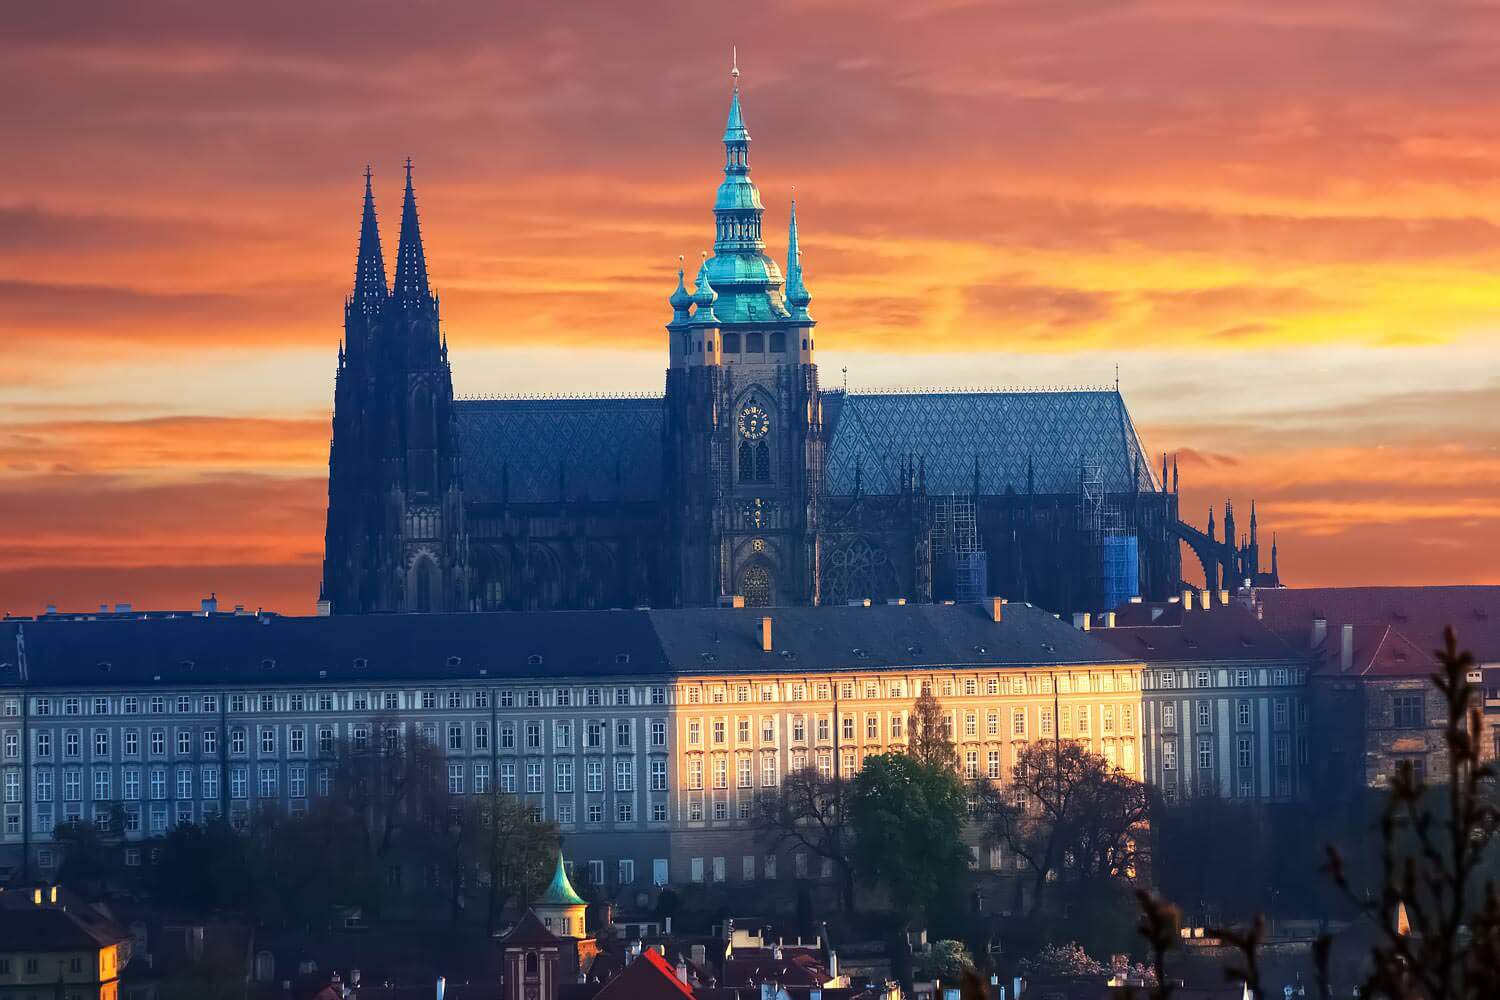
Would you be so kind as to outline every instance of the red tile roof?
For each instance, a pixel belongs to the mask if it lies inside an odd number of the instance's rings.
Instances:
[[[1343,624],[1354,624],[1357,643],[1363,630],[1389,625],[1421,649],[1430,651],[1441,646],[1444,626],[1454,626],[1461,646],[1472,650],[1481,662],[1500,662],[1500,586],[1435,587],[1273,588],[1256,589],[1254,598],[1266,624],[1293,645],[1309,646],[1313,619],[1326,619],[1330,636],[1336,635]]]
[[[662,956],[652,949],[647,949],[614,978],[603,986],[595,996],[597,1000],[679,1000],[695,996],[692,988],[678,979],[675,972]]]

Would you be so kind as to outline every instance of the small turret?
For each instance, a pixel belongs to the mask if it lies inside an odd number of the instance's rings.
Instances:
[[[1216,531],[1214,511],[1214,507],[1210,506],[1208,515],[1207,532],[1208,538],[1212,541],[1216,541]]]
[[[811,322],[808,307],[812,298],[805,285],[802,264],[796,210],[795,196],[791,202],[789,229],[786,286],[786,302],[791,314],[792,319],[803,322]]]
[[[694,321],[698,326],[717,326],[720,322],[714,311],[714,305],[719,297],[709,282],[707,259],[701,265],[695,281],[695,289],[692,295],[693,302],[695,306]]]
[[[678,281],[676,288],[668,299],[673,311],[673,318],[670,325],[675,326],[684,325],[690,321],[690,310],[694,302],[694,298],[686,289],[684,281],[683,257],[679,255]]]

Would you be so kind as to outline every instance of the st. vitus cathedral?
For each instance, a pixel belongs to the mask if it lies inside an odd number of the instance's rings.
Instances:
[[[714,202],[715,240],[689,288],[682,271],[668,300],[666,392],[658,398],[455,399],[437,295],[430,291],[409,160],[394,281],[388,286],[368,171],[355,281],[346,306],[334,405],[322,597],[335,613],[713,605],[741,598],[749,605],[964,600],[994,593],[1059,611],[1105,609],[1135,595],[1159,600],[1182,587],[1180,545],[1189,544],[1212,588],[1275,582],[1276,566],[1262,574],[1253,508],[1248,536],[1236,539],[1230,510],[1223,542],[1179,521],[1175,468],[1152,469],[1118,389],[944,392],[855,392],[821,387],[795,202],[791,206],[785,272],[765,251],[760,193],[750,177],[750,145],[736,73],[726,128],[724,176]]]

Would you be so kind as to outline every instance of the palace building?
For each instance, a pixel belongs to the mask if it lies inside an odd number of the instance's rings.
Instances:
[[[510,792],[562,828],[570,861],[606,892],[680,882],[749,883],[823,876],[818,860],[790,848],[769,852],[757,834],[754,803],[796,770],[852,775],[869,755],[905,747],[913,701],[929,688],[947,713],[963,776],[1008,783],[1018,754],[1029,741],[1058,737],[1079,740],[1137,778],[1143,775],[1142,661],[1033,606],[996,600],[981,604],[699,609],[311,617],[261,615],[0,622],[0,870],[49,874],[61,860],[52,832],[59,823],[88,819],[129,846],[220,815],[242,829],[265,807],[297,816],[336,791],[340,765],[421,742],[436,749],[450,798]],[[561,892],[553,918],[577,917]],[[416,870],[389,875],[398,881],[423,877]]]
[[[1261,575],[1256,538],[1237,539],[1230,514],[1222,542],[1179,521],[1176,475],[1149,460],[1118,387],[1030,391],[860,392],[825,387],[817,363],[818,330],[793,201],[783,267],[767,253],[761,195],[751,178],[750,137],[736,71],[723,142],[723,176],[713,203],[714,243],[690,283],[682,270],[667,300],[665,392],[646,398],[455,399],[438,297],[430,285],[409,160],[393,282],[388,285],[371,180],[367,172],[354,287],[347,301],[334,401],[322,601],[334,612],[710,607],[738,595],[752,606],[842,604],[849,600],[972,601],[996,592],[1057,611],[1105,610],[1135,595],[1161,600],[1179,590],[1183,541],[1198,555],[1212,590]]]

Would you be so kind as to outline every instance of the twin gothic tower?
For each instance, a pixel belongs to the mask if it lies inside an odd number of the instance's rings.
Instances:
[[[453,610],[468,607],[468,543],[454,415],[451,371],[439,319],[439,300],[430,290],[409,161],[393,285],[388,286],[369,171],[366,180],[354,289],[345,304],[345,341],[339,352],[329,464],[329,499],[321,601],[340,612]]]
[[[489,437],[475,429],[486,419],[507,420],[523,434],[526,413],[494,414],[472,400],[455,403],[437,296],[430,292],[408,160],[395,279],[388,288],[368,170],[354,289],[345,306],[345,345],[340,351],[334,408],[322,597],[334,612],[437,611],[543,606],[712,605],[728,594],[744,594],[751,603],[816,603],[818,572],[817,513],[823,438],[809,294],[803,282],[795,210],[792,205],[786,277],[764,250],[761,196],[749,176],[749,138],[736,81],[724,136],[724,178],[715,200],[715,241],[689,293],[681,273],[672,296],[665,398],[653,401],[659,483],[648,510],[632,498],[569,495],[569,466],[621,464],[641,464],[597,441],[560,436],[554,454],[503,455],[498,497],[464,495],[464,464],[491,465],[507,450],[505,429]],[[557,469],[555,497],[528,496],[511,485],[534,480],[543,466]],[[480,526],[481,565],[471,568],[471,517]],[[458,424],[467,411],[471,431],[466,442]]]

